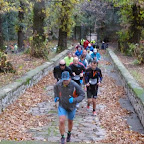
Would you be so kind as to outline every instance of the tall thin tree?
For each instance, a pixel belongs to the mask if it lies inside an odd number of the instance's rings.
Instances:
[[[3,45],[4,45],[3,41],[2,30],[2,14],[0,12],[0,50],[3,50]],[[1,8],[0,7],[0,9],[1,9]]]
[[[56,20],[54,20],[58,23],[56,23],[58,26],[59,31],[58,44],[58,51],[63,51],[61,50],[67,49],[67,40],[68,36],[70,36],[72,31],[72,27],[73,28],[75,24],[73,16],[74,16],[74,9],[76,5],[80,3],[81,0],[59,0],[58,2],[57,0],[53,6],[52,13],[54,15],[56,15]]]
[[[67,48],[67,29],[68,25],[67,27],[68,23],[63,23],[66,21],[68,21],[68,14],[65,12],[64,13],[62,17],[61,16],[60,23],[59,34],[58,45],[59,51],[60,51]],[[67,8],[68,10],[68,7],[66,7],[66,1],[64,0],[62,2],[62,9],[63,7],[62,12],[63,10],[66,11]]]
[[[44,55],[44,51],[43,51],[45,39],[44,29],[45,23],[45,19],[46,15],[45,10],[45,0],[38,1],[36,0],[34,4],[33,13],[34,13],[33,20],[33,43],[32,48],[31,55],[37,57],[43,57]]]
[[[23,0],[18,1],[20,2],[20,9],[18,13],[19,22],[18,35],[18,48],[21,49],[23,48],[24,32],[23,30],[24,26],[23,28],[24,14],[24,9],[25,5],[23,1]]]

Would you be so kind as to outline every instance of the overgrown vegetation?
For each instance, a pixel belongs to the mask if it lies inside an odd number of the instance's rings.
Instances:
[[[132,56],[136,56],[139,64],[143,63],[144,61],[144,46],[142,43],[142,42],[144,38],[143,32],[144,30],[144,4],[143,0],[136,1],[134,0],[108,0],[113,3],[115,7],[119,7],[119,14],[121,18],[120,19],[121,28],[123,28],[118,32],[119,38],[119,48],[121,51],[122,52]]]
[[[0,53],[0,72],[5,72],[3,73],[10,72],[15,73],[16,71],[12,65],[7,59],[7,55],[5,53],[1,52]]]

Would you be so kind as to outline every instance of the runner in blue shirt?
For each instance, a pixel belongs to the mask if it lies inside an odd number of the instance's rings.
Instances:
[[[92,55],[91,53],[91,57],[94,61],[95,59],[98,63],[101,58],[101,57],[100,53],[96,50],[98,49],[94,49]]]
[[[75,53],[76,56],[80,57],[82,55],[83,51],[80,46],[79,48],[78,46],[78,49]]]

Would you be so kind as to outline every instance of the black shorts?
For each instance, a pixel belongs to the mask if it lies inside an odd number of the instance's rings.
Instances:
[[[98,86],[98,85],[93,86],[89,85],[91,86],[87,87],[87,96],[88,100],[90,98],[95,98],[96,99],[97,98]]]

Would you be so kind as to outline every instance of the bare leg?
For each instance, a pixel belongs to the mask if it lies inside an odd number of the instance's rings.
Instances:
[[[93,103],[93,108],[95,111],[96,107],[96,99],[94,98],[92,99]]]
[[[90,98],[88,98],[87,103],[88,106],[90,106],[90,104],[92,101],[92,99]]]
[[[64,135],[65,129],[65,124],[66,116],[60,116],[59,119],[59,128],[61,135]]]
[[[68,131],[71,131],[73,127],[73,120],[68,120]]]

